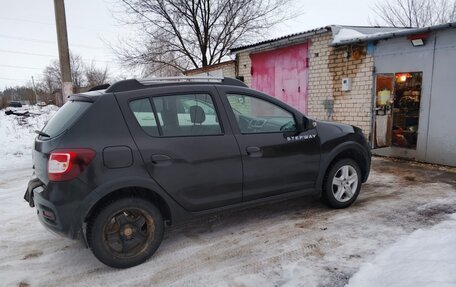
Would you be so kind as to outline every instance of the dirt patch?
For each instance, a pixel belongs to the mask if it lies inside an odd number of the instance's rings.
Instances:
[[[18,284],[18,287],[28,287],[31,285],[29,283],[22,281]]]
[[[423,210],[418,210],[418,215],[419,215],[425,218],[431,218],[429,219],[440,218],[446,215],[456,213],[456,206],[451,205],[447,204],[438,204],[440,205],[435,205],[430,207]]]
[[[38,257],[42,255],[44,253],[41,251],[34,251],[32,252],[31,252],[26,255],[21,259],[23,260],[27,260],[29,259]]]
[[[436,204],[438,205],[426,206],[412,206],[399,210],[391,210],[391,212],[383,217],[386,225],[401,226],[403,229],[411,231],[421,228],[429,227],[439,223],[444,220],[448,218],[448,215],[456,212],[456,207],[448,204]]]

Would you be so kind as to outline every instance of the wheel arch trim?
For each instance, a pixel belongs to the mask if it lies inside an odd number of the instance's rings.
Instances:
[[[326,173],[327,173],[328,169],[335,158],[345,151],[353,150],[361,155],[364,162],[366,166],[365,165],[366,170],[364,172],[362,182],[366,181],[369,174],[370,168],[370,155],[364,146],[357,142],[353,141],[348,141],[340,144],[329,152],[324,158],[323,156],[320,166],[320,171],[317,178],[316,185],[317,190],[321,192],[322,188],[323,181]],[[363,169],[360,165],[361,170]]]
[[[174,221],[180,218],[184,212],[183,208],[176,202],[152,180],[141,177],[128,177],[124,178],[119,178],[99,186],[88,195],[81,204],[79,210],[80,218],[75,219],[74,226],[82,226],[90,215],[93,213],[95,207],[105,198],[120,190],[130,188],[141,188],[149,191],[160,198],[166,204],[172,221]]]

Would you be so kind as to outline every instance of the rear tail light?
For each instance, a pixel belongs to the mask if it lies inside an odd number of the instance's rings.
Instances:
[[[90,163],[96,155],[96,152],[90,149],[60,149],[51,152],[48,163],[48,174],[49,180],[54,181],[64,181],[76,178]]]

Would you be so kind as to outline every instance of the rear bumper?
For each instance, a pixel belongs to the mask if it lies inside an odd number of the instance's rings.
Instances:
[[[58,183],[50,183],[46,185],[37,179],[30,180],[24,197],[29,203],[30,207],[36,207],[38,217],[41,224],[51,231],[59,235],[73,239],[82,239],[82,224],[79,213],[79,200],[75,200],[65,195],[71,194],[70,191],[61,190]]]

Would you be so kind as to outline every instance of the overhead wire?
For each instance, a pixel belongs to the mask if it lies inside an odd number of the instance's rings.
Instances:
[[[46,57],[50,57],[56,59],[58,59],[59,58],[55,55],[46,54],[34,53],[19,51],[8,50],[4,49],[0,49],[0,52],[15,54],[24,55],[37,56]],[[88,62],[93,61],[93,62],[110,63],[119,63],[115,61],[101,60],[85,60],[83,59],[84,62]]]
[[[42,68],[34,67],[25,66],[13,65],[0,64],[0,67],[16,68],[21,69],[33,69],[42,70]]]
[[[0,34],[0,38],[10,39],[15,40],[30,42],[56,45],[57,43],[56,41],[52,41],[39,39],[34,38],[20,37],[12,36],[10,35]],[[79,44],[74,43],[70,43],[71,46],[90,49],[102,49],[102,48],[94,46]]]
[[[55,23],[39,21],[31,20],[27,19],[23,19],[7,17],[0,17],[0,22],[1,20],[5,21],[24,22],[29,23],[42,25],[51,26],[55,27]],[[90,27],[86,27],[77,25],[67,24],[67,27],[69,27],[73,29],[87,30],[91,31],[108,32],[108,30],[98,29],[94,29]]]

